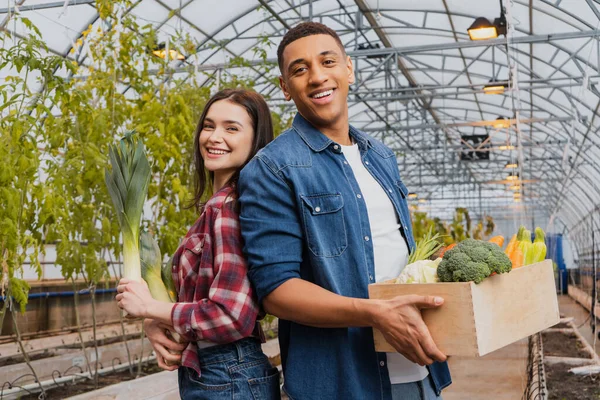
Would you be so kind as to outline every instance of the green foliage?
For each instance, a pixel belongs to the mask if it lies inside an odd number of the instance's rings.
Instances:
[[[454,242],[460,242],[470,238],[478,240],[483,240],[487,237],[491,236],[495,228],[495,225],[492,217],[487,215],[482,219],[478,220],[476,225],[472,228],[472,223],[468,209],[461,207],[455,208],[455,213],[450,228],[451,236]]]
[[[429,231],[438,236],[438,241],[446,246],[454,242],[449,232],[449,229],[446,223],[440,220],[440,218],[436,217],[432,219],[428,217],[426,212],[413,211],[412,218],[413,235],[416,241],[418,241],[425,237]]]
[[[451,224],[451,233],[452,237],[455,242],[460,242],[470,237],[471,225],[471,221],[468,210],[465,208],[460,207],[456,208],[453,220]]]
[[[15,286],[15,299],[26,302],[25,291],[19,280],[22,276],[22,264],[28,259],[41,275],[38,257],[45,243],[56,243],[57,259],[65,279],[84,278],[88,283],[96,285],[109,275],[105,259],[121,256],[121,234],[104,180],[104,171],[108,163],[108,147],[127,131],[135,129],[145,144],[152,169],[143,228],[153,232],[164,255],[173,254],[182,238],[198,216],[197,211],[186,207],[192,197],[193,175],[193,141],[195,128],[204,105],[216,87],[253,87],[258,84],[275,83],[276,77],[270,72],[277,65],[265,63],[254,65],[243,59],[230,60],[236,67],[211,76],[207,82],[202,82],[202,72],[179,78],[174,75],[174,65],[153,55],[158,35],[152,27],[126,11],[135,5],[129,0],[116,1],[96,0],[96,6],[107,30],[87,28],[77,40],[70,54],[73,59],[85,59],[85,65],[56,56],[50,56],[37,28],[28,20],[15,13],[27,30],[20,38],[13,38],[7,31],[0,31],[0,69],[8,75],[0,84],[0,197],[0,255],[4,266],[2,274],[3,288]],[[188,34],[176,34],[168,38],[169,46],[189,57],[188,69],[193,73],[194,53],[200,44]],[[273,111],[275,134],[279,133],[291,125],[292,117],[283,113],[282,109]],[[254,60],[266,61],[267,49],[274,44],[264,35],[254,50]],[[224,43],[214,42],[214,49],[220,51]]]
[[[10,293],[14,300],[19,306],[21,313],[24,313],[25,311],[28,298],[28,295],[30,288],[29,284],[25,281],[16,277],[12,277],[9,281]]]
[[[39,253],[44,251],[43,237],[55,222],[52,206],[53,199],[52,190],[40,182],[40,171],[44,157],[43,145],[48,142],[48,136],[39,130],[44,123],[44,116],[50,111],[45,100],[64,97],[68,89],[68,82],[52,73],[56,69],[71,70],[71,66],[62,58],[44,54],[47,50],[36,27],[26,18],[19,19],[29,30],[29,34],[17,39],[5,31],[0,31],[0,67],[7,75],[0,87],[0,159],[0,205],[0,261],[3,267],[1,273],[2,291],[11,295],[23,311],[27,302],[28,285],[21,280],[23,263],[28,259],[35,270],[41,275],[41,267],[38,260]],[[40,88],[33,90],[30,86],[31,77],[36,77]]]

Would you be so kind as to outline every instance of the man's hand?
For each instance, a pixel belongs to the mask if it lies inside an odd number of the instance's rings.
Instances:
[[[171,340],[166,332],[174,329],[171,327],[158,321],[150,319],[144,319],[144,330],[156,354],[159,367],[165,370],[172,371],[178,369],[181,359],[181,352],[187,347],[187,343],[180,344]]]
[[[118,294],[116,296],[117,303],[120,308],[127,312],[127,314],[133,317],[148,317],[148,309],[151,308],[154,301],[145,281],[140,282],[123,278],[125,279],[120,279],[117,289]]]
[[[440,307],[443,303],[443,299],[439,297],[412,295],[407,295],[381,301],[373,325],[377,329],[382,333],[388,343],[409,360],[422,366],[431,364],[435,361],[445,361],[446,357],[438,348],[434,342],[421,316],[421,309]]]

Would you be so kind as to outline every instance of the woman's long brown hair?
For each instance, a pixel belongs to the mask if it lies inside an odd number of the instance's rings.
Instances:
[[[194,145],[194,164],[195,168],[194,191],[194,196],[189,207],[196,207],[199,211],[203,205],[202,200],[204,196],[212,187],[214,178],[214,173],[205,171],[204,161],[201,155],[199,144],[199,137],[204,125],[205,118],[211,106],[216,102],[222,100],[227,100],[242,107],[248,112],[253,124],[254,133],[251,150],[248,159],[236,171],[226,184],[236,187],[240,172],[247,163],[253,158],[256,153],[273,139],[273,127],[272,120],[269,108],[262,96],[256,92],[244,89],[226,89],[218,92],[210,98],[205,106],[199,121],[195,132]]]

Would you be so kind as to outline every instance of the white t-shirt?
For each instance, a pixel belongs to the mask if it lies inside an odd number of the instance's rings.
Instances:
[[[393,204],[384,190],[362,163],[358,146],[355,144],[351,146],[341,146],[343,153],[353,172],[361,191],[359,199],[364,199],[367,209],[371,233],[374,255],[375,280],[378,282],[396,278],[407,264],[409,252],[407,244],[401,233],[401,226]],[[392,384],[420,381],[428,375],[428,369],[412,362],[398,353],[387,353],[389,375]]]

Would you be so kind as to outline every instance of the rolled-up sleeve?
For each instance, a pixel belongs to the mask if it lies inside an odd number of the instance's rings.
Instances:
[[[241,209],[240,216],[242,235],[245,243],[244,252],[248,261],[249,276],[255,288],[260,303],[270,293],[289,279],[300,277],[300,267],[302,259],[303,237],[295,199],[292,191],[285,181],[267,160],[257,156],[241,171],[238,187],[240,196],[239,200]]]

